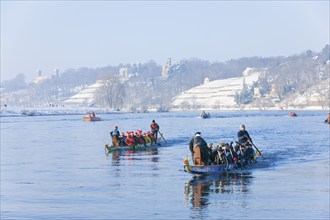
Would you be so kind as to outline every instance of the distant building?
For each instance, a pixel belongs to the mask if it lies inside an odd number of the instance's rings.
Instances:
[[[59,78],[59,69],[56,69],[54,70],[56,78]]]
[[[279,92],[279,89],[277,85],[275,84],[271,84],[271,96],[273,97],[277,97]]]
[[[162,68],[162,76],[163,78],[167,78],[169,76],[169,72],[172,65],[171,62],[171,58],[168,58],[167,62]]]
[[[42,76],[42,74],[41,70],[38,70],[37,72],[37,76],[34,81],[35,84],[38,84],[46,80],[51,79],[47,76]]]
[[[119,75],[124,78],[128,78],[129,76],[128,68],[127,67],[123,67],[119,69]]]

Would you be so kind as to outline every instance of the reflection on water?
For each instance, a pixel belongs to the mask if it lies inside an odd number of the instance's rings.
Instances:
[[[251,182],[251,178],[250,173],[222,173],[224,174],[210,175],[194,175],[190,181],[185,184],[185,190],[184,192],[186,201],[191,203],[193,209],[202,209],[208,206],[209,202],[209,198],[211,194],[225,193],[226,194],[234,193],[245,194],[248,192],[248,187]]]
[[[112,152],[107,154],[107,157],[111,157],[112,159],[112,164],[113,166],[117,166],[120,165],[120,161],[125,160],[125,161],[130,160],[148,160],[154,162],[158,162],[159,160],[158,153],[158,149],[156,148],[150,148],[148,149],[141,150],[139,149],[129,149],[122,151],[121,150],[115,151]]]

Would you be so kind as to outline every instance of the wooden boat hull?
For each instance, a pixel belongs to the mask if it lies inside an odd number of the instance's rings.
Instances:
[[[201,165],[190,165],[189,163],[190,159],[185,158],[183,163],[184,167],[184,171],[189,173],[196,174],[217,174],[235,171],[236,170],[237,172],[237,168],[235,166],[235,164],[223,165],[205,165],[207,166]]]
[[[84,116],[83,119],[85,121],[99,121],[102,119],[99,117],[94,117]]]
[[[226,166],[218,165],[212,165],[208,166],[185,166],[185,171],[188,172],[196,174],[203,174],[216,173],[220,173],[225,172],[230,170],[225,167]]]
[[[122,150],[143,150],[152,148],[156,148],[162,145],[159,143],[156,144],[141,145],[137,144],[139,145],[129,146],[110,146],[107,144],[106,143],[104,147],[106,151],[106,152],[110,153],[111,152]]]
[[[234,165],[224,166],[226,165],[210,165],[206,166],[198,165],[184,165],[184,168],[185,172],[196,174],[204,174],[221,173],[230,171],[234,169]]]

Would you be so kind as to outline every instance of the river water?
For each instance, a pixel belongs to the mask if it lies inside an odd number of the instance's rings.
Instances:
[[[330,126],[324,123],[328,111],[297,111],[298,117],[292,119],[287,111],[267,111],[229,112],[211,112],[211,119],[200,119],[197,112],[153,113],[136,114],[128,113],[98,114],[104,120],[97,122],[82,122],[82,115],[12,116],[1,117],[1,219],[329,219],[329,143]],[[254,167],[243,172],[200,176],[183,172],[183,157],[190,154],[187,144],[196,131],[200,131],[206,141],[215,143],[235,141],[240,124],[245,124],[255,144],[265,154]],[[103,145],[110,142],[109,132],[117,125],[120,131],[128,131],[140,129],[147,131],[153,118],[158,122],[166,141],[158,148],[141,151],[124,151],[105,154]]]

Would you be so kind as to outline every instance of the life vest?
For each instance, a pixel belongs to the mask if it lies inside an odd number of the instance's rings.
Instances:
[[[144,144],[144,140],[140,133],[136,133],[138,134],[136,135],[138,144]]]
[[[149,136],[145,135],[143,135],[143,137],[146,143],[151,143],[151,140]]]
[[[158,124],[157,123],[153,123],[152,122],[151,127],[153,130],[157,130],[158,128]]]
[[[155,141],[155,139],[154,135],[150,133],[149,135],[148,135],[151,140],[154,141]]]
[[[130,136],[126,137],[126,144],[129,146],[134,146],[135,145],[135,141],[133,136]]]

